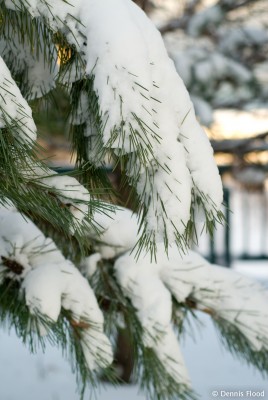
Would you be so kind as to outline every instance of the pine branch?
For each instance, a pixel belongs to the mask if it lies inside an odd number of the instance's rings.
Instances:
[[[245,362],[249,365],[252,365],[257,368],[264,378],[268,376],[268,351],[264,349],[259,351],[255,351],[249,343],[247,339],[239,330],[239,329],[225,320],[214,315],[213,320],[214,324],[217,329],[219,333],[219,337],[221,342],[227,350],[231,352],[233,356]]]
[[[40,314],[31,315],[21,295],[21,290],[19,285],[15,282],[11,280],[0,286],[0,320],[3,326],[8,330],[15,329],[17,335],[33,354],[41,347],[44,352],[47,344],[60,348],[64,357],[71,362],[73,371],[76,374],[77,382],[80,388],[81,399],[83,399],[86,387],[89,387],[92,392],[99,384],[99,379],[97,374],[89,370],[85,358],[81,345],[81,340],[83,332],[90,325],[90,321],[77,323],[73,321],[73,317],[69,312],[62,310],[60,318],[56,323]],[[110,382],[114,382],[114,372],[110,369],[106,369],[102,372]],[[43,335],[45,329],[47,335]]]
[[[105,315],[106,328],[110,334],[114,332],[117,319],[116,315],[120,313],[123,317],[125,324],[126,334],[133,349],[133,354],[135,365],[133,373],[133,379],[138,381],[141,389],[147,393],[148,397],[153,400],[166,400],[177,399],[178,395],[183,399],[196,399],[195,395],[188,387],[176,382],[174,378],[168,374],[164,366],[153,350],[144,346],[143,341],[144,330],[140,322],[137,317],[135,309],[131,303],[126,297],[115,278],[111,262],[102,261],[98,264],[98,268],[91,279],[91,283],[98,298]]]

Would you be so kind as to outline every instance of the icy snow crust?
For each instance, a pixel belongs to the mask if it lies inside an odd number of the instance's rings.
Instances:
[[[145,207],[145,226],[148,233],[152,233],[156,241],[167,240],[171,242],[183,235],[190,217],[191,206],[196,202],[197,196],[202,198],[209,220],[214,218],[222,203],[222,186],[209,141],[195,118],[194,110],[187,91],[166,51],[160,34],[142,10],[129,0],[81,0],[77,2],[66,3],[58,0],[49,6],[45,2],[36,0],[24,4],[33,17],[45,17],[52,29],[60,30],[67,35],[68,41],[76,46],[85,62],[87,74],[94,78],[94,89],[98,99],[99,112],[102,120],[100,131],[104,147],[113,149],[115,153],[120,155],[129,154],[129,160],[126,171],[130,180],[136,186],[141,202]],[[86,106],[86,97],[81,102],[81,111],[77,110],[74,120],[75,124],[83,121],[83,113]],[[93,134],[94,142],[89,151],[97,152],[96,138]],[[11,1],[6,0],[6,6],[15,8]],[[84,132],[88,136],[93,135],[89,127]],[[89,159],[93,161],[98,157],[89,155]]]
[[[4,279],[8,278],[22,281],[22,289],[25,293],[26,303],[31,313],[38,316],[40,314],[56,323],[62,307],[71,311],[73,321],[88,323],[90,327],[82,329],[81,342],[85,358],[89,369],[94,370],[100,367],[107,367],[112,361],[112,350],[110,342],[103,332],[103,315],[99,307],[93,291],[87,281],[70,261],[65,259],[52,240],[45,237],[42,233],[29,219],[17,212],[12,205],[6,208],[0,207],[0,253],[2,257],[0,261],[0,283],[3,283]],[[3,261],[3,257],[18,262],[23,269],[22,275],[17,275],[6,267]],[[45,328],[39,320],[39,329],[41,333],[45,333]]]

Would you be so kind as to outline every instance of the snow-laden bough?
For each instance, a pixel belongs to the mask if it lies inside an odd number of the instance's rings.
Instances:
[[[193,252],[189,252],[187,256],[182,257],[175,246],[170,246],[168,256],[166,255],[164,245],[159,243],[158,250],[157,263],[151,260],[150,255],[142,254],[138,261],[129,251],[117,259],[115,266],[116,273],[120,283],[128,295],[132,291],[132,298],[139,297],[141,292],[151,290],[151,282],[157,277],[175,298],[179,304],[194,304],[195,308],[208,312],[215,320],[221,319],[236,327],[241,334],[247,339],[253,351],[268,350],[268,318],[267,306],[268,296],[267,291],[258,283],[231,270],[208,263],[204,258]],[[161,311],[155,321],[161,320]],[[137,280],[142,286],[136,285]],[[132,281],[131,288],[127,287]]]
[[[44,1],[14,2],[5,0],[6,7],[27,9],[33,18],[43,18],[52,30],[62,32],[70,44],[75,46],[78,54],[84,63],[85,81],[93,83],[81,87],[81,98],[74,112],[74,124],[80,123],[86,125],[84,131],[85,137],[92,141],[87,150],[95,154],[88,159],[99,166],[101,162],[97,153],[100,148],[112,150],[114,154],[126,158],[126,173],[131,184],[136,188],[140,201],[140,217],[143,224],[145,236],[141,242],[148,248],[153,241],[178,242],[182,248],[187,247],[197,212],[202,215],[208,224],[219,218],[222,199],[222,186],[209,141],[196,119],[193,107],[186,89],[166,51],[160,34],[142,10],[130,0],[81,0],[77,3],[56,1],[51,5]],[[96,99],[92,103],[92,91]],[[83,114],[89,114],[86,122]]]
[[[29,311],[37,318],[39,333],[46,333],[47,325],[43,323],[43,318],[55,324],[59,317],[62,308],[70,312],[71,316],[70,322],[72,326],[82,326],[80,338],[84,356],[89,369],[93,370],[109,366],[113,358],[111,345],[103,330],[104,319],[93,291],[86,280],[72,263],[64,257],[50,238],[46,238],[38,228],[27,218],[19,213],[13,206],[0,207],[0,285],[7,279],[16,280],[20,282]]]
[[[118,206],[113,206],[106,202],[107,209],[105,211],[99,210],[101,211],[96,210],[92,216],[95,224],[99,231],[96,238],[96,231],[88,230],[88,235],[94,242],[94,250],[100,253],[101,259],[111,259],[133,248],[139,237],[139,223],[137,214],[126,208]]]
[[[25,99],[23,97],[16,83],[12,77],[2,57],[0,55],[0,84],[1,88],[0,105],[0,129],[7,128],[11,131],[11,126],[13,134],[17,134],[13,139],[18,140],[23,144],[27,144],[30,148],[36,139],[36,127],[32,117],[32,111]]]
[[[117,279],[126,297],[130,298],[133,305],[137,312],[137,316],[141,324],[144,331],[143,336],[143,342],[144,346],[153,350],[164,368],[175,381],[185,387],[185,389],[190,387],[190,381],[177,338],[172,326],[172,303],[171,294],[159,277],[161,264],[147,264],[144,260],[136,262],[128,253],[117,259],[114,266]]]
[[[167,256],[164,243],[158,243],[157,248],[157,260],[152,260],[151,256],[145,252],[141,252],[138,260],[131,250],[136,243],[138,227],[138,218],[128,210],[121,209],[113,215],[102,216],[102,223],[105,227],[103,234],[105,241],[97,243],[96,248],[98,252],[85,259],[83,263],[84,272],[90,279],[96,271],[101,260],[117,257],[114,266],[115,276],[125,296],[130,299],[136,311],[137,316],[143,328],[143,346],[152,349],[168,373],[177,383],[184,385],[185,389],[190,387],[190,382],[180,349],[179,343],[173,329],[172,322],[172,296],[176,299],[177,304],[185,309],[190,308],[208,313],[218,325],[223,324],[227,327],[229,331],[238,335],[243,346],[240,351],[247,351],[246,361],[251,362],[261,369],[261,352],[268,353],[268,314],[267,310],[268,294],[262,285],[229,269],[208,263],[205,259],[190,250],[186,256],[181,256],[179,249],[174,245],[169,246]],[[121,250],[116,252],[117,247]],[[256,358],[256,363],[252,357]]]
[[[58,56],[56,47],[52,40],[52,34],[49,48],[43,38],[42,33],[46,32],[46,37],[50,34],[48,30],[42,22],[38,26],[32,25],[33,30],[32,35],[31,42],[27,42],[27,36],[21,36],[21,32],[27,30],[31,22],[31,17],[17,19],[11,25],[9,18],[5,23],[4,31],[7,37],[1,37],[0,42],[0,54],[7,64],[12,67],[12,72],[13,76],[20,77],[19,84],[25,98],[30,100],[44,96],[55,87],[58,70],[57,60]]]
[[[14,157],[17,173],[28,183],[32,183],[39,184],[44,189],[53,193],[52,195],[57,197],[60,202],[68,206],[73,217],[72,221],[71,232],[74,233],[75,229],[81,225],[84,219],[88,214],[88,208],[90,200],[90,196],[88,190],[73,177],[68,176],[56,173],[35,159],[31,152],[35,145],[37,137],[37,129],[32,116],[32,110],[22,95],[18,87],[2,57],[0,55],[0,84],[1,88],[0,105],[0,133],[3,140],[1,144],[5,162],[9,162],[5,152],[9,151],[10,157]],[[20,145],[26,146],[20,149]],[[42,89],[36,87],[37,91]],[[8,148],[3,148],[5,144]],[[12,140],[8,137],[12,136]]]
[[[133,281],[140,280],[140,283],[148,286],[147,290],[151,290],[149,286],[151,276],[153,280],[160,279],[181,305],[188,299],[195,302],[198,309],[211,310],[212,316],[218,316],[236,325],[247,338],[254,348],[259,349],[268,345],[268,323],[264,322],[268,314],[266,308],[268,298],[267,291],[258,283],[229,269],[211,264],[195,252],[191,251],[183,257],[175,245],[169,246],[167,256],[163,242],[157,245],[157,260],[153,261],[150,255],[142,251],[138,261],[132,251],[137,239],[138,231],[138,220],[136,214],[121,207],[106,215],[100,214],[99,222],[103,227],[103,231],[95,248],[99,255],[93,254],[88,261],[90,268],[94,271],[99,260],[117,257],[115,265],[120,282],[129,295],[136,290]]]
[[[209,313],[216,320],[221,319],[236,327],[239,332],[247,339],[252,349],[257,352],[263,350],[268,350],[268,313],[267,309],[268,297],[268,292],[261,284],[230,269],[209,264],[201,255],[191,252],[178,262],[178,253],[176,248],[171,247],[168,259],[160,260],[162,265],[161,278],[167,287],[175,297],[179,303],[183,303],[188,299],[194,303],[196,308]]]
[[[94,76],[94,89],[98,97],[99,111],[104,122],[101,131],[104,145],[114,149],[119,154],[129,154],[129,162],[126,171],[132,181],[137,180],[137,191],[147,210],[145,223],[150,233],[157,225],[157,232],[153,236],[160,242],[165,237],[170,241],[184,233],[190,217],[191,202],[198,203],[204,210],[208,220],[213,220],[220,208],[222,200],[222,188],[220,178],[213,157],[213,152],[206,135],[198,123],[187,91],[176,71],[173,62],[169,59],[160,34],[142,11],[131,1],[114,0],[110,2],[92,0],[86,3],[82,1],[81,8],[85,11],[88,4],[90,12],[83,12],[83,22],[87,28],[86,34],[88,47],[86,62],[87,74]],[[98,24],[100,14],[108,23]]]

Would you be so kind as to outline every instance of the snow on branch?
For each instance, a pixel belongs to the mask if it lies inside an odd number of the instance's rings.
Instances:
[[[181,256],[179,249],[174,245],[169,246],[167,256],[164,243],[158,243],[157,248],[157,261],[152,260],[151,256],[144,251],[140,253],[138,261],[131,251],[135,242],[138,225],[137,216],[129,211],[121,208],[104,216],[101,213],[98,219],[103,228],[102,235],[94,247],[97,252],[85,259],[82,264],[86,275],[91,278],[98,268],[98,264],[101,260],[116,257],[114,268],[116,278],[125,296],[130,299],[143,329],[143,334],[142,338],[144,347],[151,349],[162,364],[169,376],[177,382],[183,390],[188,391],[191,385],[180,350],[179,344],[172,325],[172,318],[173,296],[181,312],[183,308],[203,311],[211,316],[224,335],[230,349],[238,353],[261,370],[268,372],[268,367],[265,361],[268,348],[268,315],[267,310],[268,292],[260,284],[229,269],[210,264],[202,257],[191,251],[185,256]],[[183,312],[179,316],[183,319]],[[230,336],[234,337],[230,343]]]
[[[116,276],[125,296],[129,298],[137,311],[137,316],[144,330],[143,337],[143,343],[145,347],[153,349],[158,359],[162,364],[169,375],[172,378],[186,390],[190,388],[190,382],[187,370],[181,352],[179,344],[171,323],[172,311],[172,305],[171,294],[159,277],[161,264],[147,264],[143,258],[141,262],[136,262],[128,253],[119,258],[114,265]]]
[[[12,77],[9,70],[6,65],[1,56],[0,57],[0,129],[6,128],[14,134],[14,139],[26,144],[31,147],[33,142],[36,140],[36,127],[32,118],[32,111],[28,104],[21,94],[19,89]]]
[[[41,190],[47,193],[49,197],[57,199],[59,207],[68,209],[72,216],[71,223],[69,227],[72,234],[80,227],[83,227],[85,220],[88,220],[89,214],[89,209],[91,198],[89,193],[85,186],[81,185],[76,178],[62,174],[57,173],[41,163],[37,161],[29,161],[28,165],[21,168],[21,173],[26,182],[35,186],[37,190]]]
[[[31,100],[43,96],[55,87],[58,70],[57,61],[58,56],[56,47],[53,41],[52,34],[42,21],[33,20],[28,14],[23,17],[18,15],[20,13],[6,12],[3,16],[1,29],[0,52],[1,55],[10,69],[14,78],[18,80],[20,89],[27,100]],[[28,27],[31,24],[31,34]]]
[[[57,197],[62,204],[67,206],[74,218],[74,224],[78,225],[82,222],[84,218],[88,216],[89,210],[90,195],[88,191],[84,186],[80,184],[76,178],[69,176],[64,175],[60,175],[56,173],[48,168],[44,169],[46,170],[38,169],[40,174],[38,178],[37,175],[37,169],[35,169],[35,177],[38,183],[49,192]]]
[[[194,301],[196,308],[210,313],[215,319],[221,318],[233,325],[245,336],[254,351],[268,350],[267,302],[268,298],[267,291],[259,284],[250,279],[223,267],[215,266],[210,264],[200,256],[192,252],[182,258],[175,246],[171,246],[168,257],[166,256],[163,245],[159,245],[157,264],[152,263],[149,256],[142,255],[136,264],[134,257],[128,252],[118,259],[115,266],[120,283],[125,287],[132,280],[141,274],[151,275],[156,274],[181,305],[188,300]],[[152,281],[148,278],[143,280],[143,290]],[[132,284],[132,292],[136,290],[136,286]],[[139,298],[139,288],[135,294]],[[162,317],[160,312],[158,318]]]
[[[90,196],[88,190],[78,182],[75,178],[58,174],[46,167],[36,160],[34,160],[35,155],[32,150],[34,146],[37,136],[35,123],[32,117],[32,110],[22,95],[19,89],[11,75],[9,70],[2,58],[0,56],[0,117],[1,151],[4,160],[3,165],[7,168],[15,168],[17,174],[25,179],[24,186],[31,181],[33,181],[54,194],[62,203],[67,205],[74,218],[73,219],[74,225],[78,226],[88,213],[88,208],[90,200]],[[16,184],[23,186],[18,178]],[[13,159],[12,167],[8,165]],[[26,145],[21,148],[21,144]],[[9,138],[12,137],[12,142]]]
[[[268,318],[267,307],[268,293],[261,285],[248,278],[238,274],[228,269],[210,264],[200,256],[192,252],[182,258],[176,246],[171,246],[167,257],[164,244],[159,244],[157,251],[157,263],[152,261],[148,254],[141,253],[138,261],[129,251],[117,259],[114,266],[116,277],[124,293],[131,301],[137,311],[137,315],[144,329],[144,345],[153,348],[159,358],[164,364],[167,371],[173,371],[177,376],[173,375],[177,381],[189,385],[188,377],[171,324],[171,313],[172,303],[171,296],[175,296],[178,305],[203,311],[211,315],[217,325],[228,327],[226,337],[230,348],[236,352],[241,352],[240,356],[245,357],[247,362],[251,362],[261,370],[267,372],[267,363],[261,362],[266,356],[268,349]],[[234,334],[231,345],[227,335]],[[236,347],[237,342],[244,344]]]
[[[40,334],[46,333],[46,326],[43,321],[44,319],[56,324],[61,312],[61,308],[70,312],[71,316],[70,322],[72,326],[82,326],[81,335],[81,344],[88,368],[92,370],[108,366],[112,361],[112,350],[110,342],[103,332],[103,316],[93,292],[87,281],[70,261],[65,259],[52,240],[45,237],[42,233],[29,219],[17,212],[14,206],[10,205],[5,208],[1,206],[0,213],[0,284],[6,279],[19,281],[25,296],[25,300],[31,314],[36,316]]]
[[[94,250],[100,253],[101,258],[106,259],[111,259],[133,248],[139,237],[139,227],[137,214],[125,208],[117,206],[113,207],[108,203],[106,203],[106,209],[100,211],[96,210],[93,214],[92,217],[99,232],[98,236],[96,238],[96,232],[88,230],[88,236],[90,236],[94,244]]]
[[[247,339],[250,345],[254,351],[268,350],[268,315],[267,308],[268,294],[266,289],[256,282],[233,271],[222,267],[211,265],[198,254],[191,252],[182,260],[178,263],[177,259],[178,257],[177,250],[173,247],[169,254],[169,260],[164,262],[162,272],[162,279],[176,298],[178,302],[183,302],[187,299],[191,299],[196,303],[196,307],[201,310],[204,309],[211,310],[211,314],[215,319],[220,318],[235,326]]]
[[[76,41],[80,38],[75,38],[75,35],[77,28],[80,24],[78,20],[78,14],[80,2],[70,1],[68,2],[60,0],[54,0],[53,3],[45,0],[32,0],[26,2],[22,0],[4,0],[5,6],[9,9],[18,12],[23,12],[27,11],[32,18],[38,18],[45,19],[48,23],[50,28],[55,32],[61,30],[65,32],[68,36],[69,41],[72,42]]]
[[[58,0],[51,5],[44,0],[22,3],[17,0],[13,4],[13,9],[27,10],[34,18],[42,18],[51,29],[64,35],[70,45],[74,45],[84,64],[88,82],[92,81],[83,94],[85,100],[81,106],[87,112],[83,119],[89,127],[84,130],[84,134],[95,142],[87,150],[97,152],[112,151],[116,157],[124,159],[125,171],[131,185],[136,189],[140,203],[139,217],[144,227],[144,233],[141,237],[140,245],[151,248],[155,242],[164,240],[166,244],[176,241],[183,250],[187,247],[195,220],[195,208],[205,215],[204,220],[209,224],[219,218],[222,199],[222,190],[220,178],[213,157],[213,151],[205,134],[198,123],[187,91],[166,51],[160,34],[142,10],[130,0],[81,0],[77,3],[66,3]],[[99,164],[99,158],[95,155],[90,160]],[[86,98],[92,99],[93,95],[94,100],[90,106]],[[10,8],[12,2],[9,0],[4,3]],[[73,119],[75,124],[79,123],[77,116]],[[89,125],[91,117],[96,120]],[[95,140],[98,134],[102,140]]]
[[[190,217],[191,201],[196,202],[196,197],[191,197],[192,190],[197,197],[202,199],[202,204],[212,220],[216,216],[222,201],[222,192],[220,178],[213,157],[212,149],[206,136],[196,120],[192,104],[187,91],[168,56],[160,34],[142,11],[130,1],[115,0],[110,3],[91,0],[89,13],[84,12],[83,24],[88,28],[86,33],[88,50],[86,71],[94,77],[94,89],[98,97],[99,109],[102,121],[101,130],[104,145],[115,150],[116,154],[129,156],[126,171],[132,184],[136,185],[141,202],[145,205],[144,222],[148,233],[157,241],[165,240],[171,242],[177,239],[183,248],[183,239]],[[98,24],[100,16],[106,20],[105,24]]]

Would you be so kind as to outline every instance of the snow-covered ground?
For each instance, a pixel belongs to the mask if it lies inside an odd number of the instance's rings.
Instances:
[[[63,359],[59,350],[48,346],[44,355],[41,351],[34,355],[30,355],[28,351],[18,339],[13,331],[9,334],[1,328],[0,333],[0,400],[79,400],[79,395],[76,391],[76,385],[75,378],[67,361]],[[251,367],[246,366],[234,358],[222,348],[209,316],[199,314],[204,326],[200,334],[193,323],[188,329],[189,333],[182,343],[182,350],[190,373],[194,388],[200,395],[202,400],[208,400],[213,398],[212,392],[217,391],[223,395],[218,398],[227,397],[226,393],[232,391],[243,392],[243,398],[254,398],[246,395],[246,391],[264,391],[264,399],[268,399],[268,381]],[[145,396],[139,392],[137,387],[125,386],[114,388],[109,386],[104,389],[95,391],[95,400],[145,400]],[[262,280],[268,281],[268,263],[255,262],[247,263],[243,262],[233,265],[236,269]],[[85,400],[93,398],[88,391]],[[233,399],[238,398],[233,395]]]

